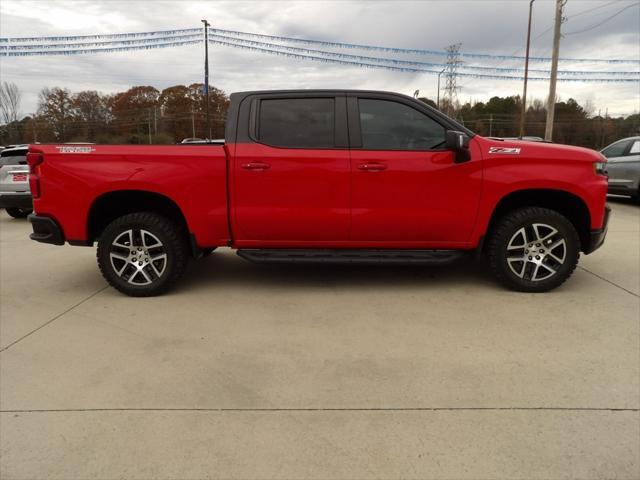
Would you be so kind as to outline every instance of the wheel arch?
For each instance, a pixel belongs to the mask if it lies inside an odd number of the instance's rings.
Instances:
[[[177,203],[165,195],[156,192],[145,190],[117,190],[102,194],[95,198],[89,209],[87,217],[87,242],[92,243],[98,239],[108,224],[117,218],[127,214],[139,212],[148,212],[160,214],[170,219],[183,228],[188,234],[189,230],[186,218]]]
[[[579,196],[566,190],[530,188],[510,192],[501,198],[497,203],[488,222],[487,235],[489,235],[499,219],[509,212],[524,207],[541,207],[556,211],[566,217],[573,225],[579,236],[582,250],[588,247],[590,240],[590,232],[591,218],[588,206]]]

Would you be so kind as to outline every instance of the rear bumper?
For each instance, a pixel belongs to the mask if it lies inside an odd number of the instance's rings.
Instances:
[[[51,218],[32,214],[28,218],[32,225],[33,231],[30,235],[30,239],[43,243],[58,245],[64,245],[64,236],[61,229],[55,220]]]
[[[605,213],[602,228],[590,231],[589,245],[584,249],[584,254],[589,254],[598,249],[604,242],[607,232],[611,208],[605,205]]]
[[[0,208],[11,208],[32,209],[32,198],[30,193],[26,192],[19,192],[15,193],[11,192],[0,192]]]

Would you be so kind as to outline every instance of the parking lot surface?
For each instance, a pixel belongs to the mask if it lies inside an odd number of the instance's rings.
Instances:
[[[574,276],[561,288],[546,294],[514,293],[496,285],[480,264],[464,264],[448,268],[256,266],[223,249],[191,265],[184,279],[172,293],[157,298],[128,298],[108,287],[97,270],[93,248],[47,246],[28,241],[29,223],[0,215],[0,479],[300,478],[543,479],[640,478],[640,207],[628,201],[612,198],[613,213],[607,240],[601,250],[582,258]]]

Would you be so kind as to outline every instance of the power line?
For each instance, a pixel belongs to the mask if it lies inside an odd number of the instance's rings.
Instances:
[[[636,2],[638,3],[631,4],[618,11],[612,15],[597,23],[583,29],[563,34],[566,36],[582,33],[587,31],[592,30],[602,25],[628,9],[636,6],[640,5],[640,2]]]

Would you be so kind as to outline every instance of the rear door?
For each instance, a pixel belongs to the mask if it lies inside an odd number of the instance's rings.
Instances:
[[[332,94],[271,94],[259,95],[245,101],[250,101],[249,134],[245,140],[236,143],[233,167],[233,215],[235,236],[238,246],[270,246],[333,245],[348,241],[350,218],[348,138],[346,132],[346,101],[344,96]]]
[[[348,101],[349,129],[351,137],[352,189],[352,239],[356,242],[375,242],[382,247],[403,247],[430,248],[462,246],[469,238],[474,225],[478,208],[482,177],[481,156],[475,143],[471,142],[471,160],[464,163],[454,163],[454,152],[444,149],[446,127],[410,100],[383,95],[349,96]]]

